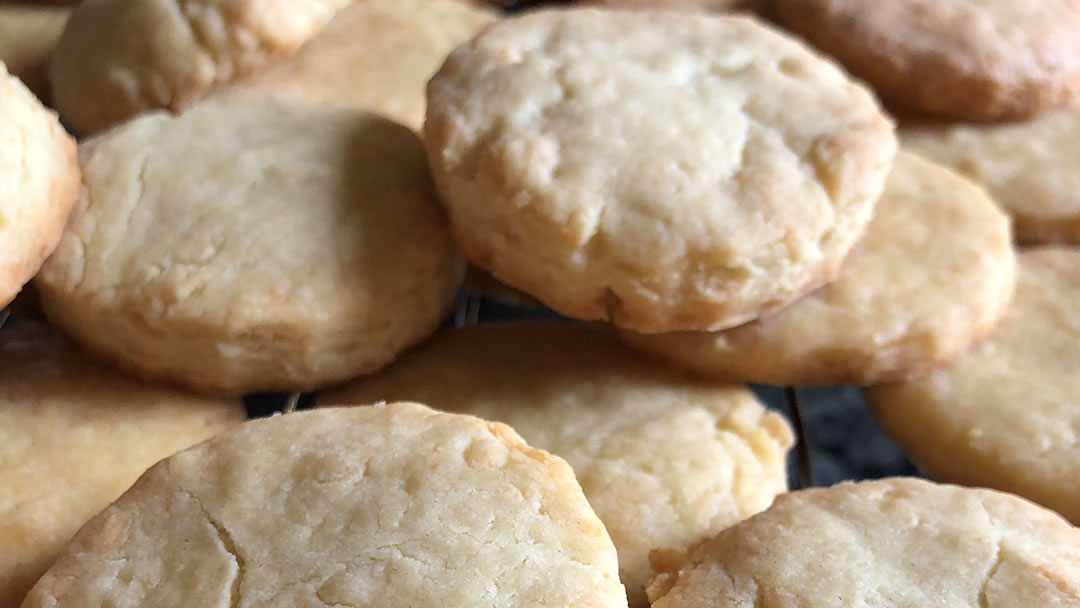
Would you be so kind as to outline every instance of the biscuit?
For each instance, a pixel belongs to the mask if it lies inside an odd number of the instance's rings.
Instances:
[[[49,6],[33,6],[0,4],[0,62],[5,63],[10,73],[18,78],[41,99],[48,100],[48,61],[59,40],[71,11],[69,7]]]
[[[66,218],[78,196],[80,177],[75,141],[63,130],[54,113],[45,108],[19,80],[7,73],[4,64],[0,62],[0,310],[12,301],[24,284],[31,279],[59,241]]]
[[[699,12],[758,11],[767,0],[578,0],[583,4],[587,4],[614,9],[677,10]]]
[[[457,606],[626,608],[626,598],[618,579],[615,549],[564,461],[525,444],[509,427],[467,416],[439,413],[416,403],[308,411],[253,421],[155,465],[124,497],[82,528],[65,553],[30,593],[22,608],[105,606],[175,608],[195,606],[407,606],[414,608]]]
[[[376,370],[413,343],[434,332],[451,307],[464,270],[435,199],[419,138],[410,130],[373,114],[292,100],[256,98],[238,94],[206,101],[177,118],[154,112],[83,144],[80,154],[86,186],[57,251],[44,266],[37,284],[46,316],[95,353],[140,376],[180,383],[208,393],[233,394],[273,390],[306,390]]]
[[[1080,250],[1048,248],[1021,252],[1015,300],[1009,312],[984,346],[949,369],[915,382],[881,386],[866,392],[866,397],[884,430],[904,447],[916,463],[937,480],[1011,491],[1059,512],[1074,522],[1080,522],[1080,481],[1075,473],[1080,464],[1077,445],[1080,434],[1080,384],[1076,381],[1080,363],[1080,273]]]
[[[900,130],[900,137],[906,147],[969,176],[984,185],[999,205],[1012,217],[1016,239],[1022,244],[1057,243],[1080,244],[1080,174],[1076,170],[1076,160],[1080,155],[1080,108],[1072,108],[1025,123],[994,125],[938,125],[928,124],[905,126]]]
[[[497,18],[495,11],[458,0],[363,0],[344,10],[333,19],[321,33],[290,57],[253,78],[251,84],[273,91],[297,94],[316,101],[370,110],[386,116],[419,131],[422,127],[426,108],[425,85],[450,52]]]
[[[648,606],[642,588],[651,575],[647,552],[658,545],[688,545],[769,506],[774,496],[786,490],[785,456],[793,441],[792,429],[780,415],[766,411],[747,388],[698,381],[656,364],[623,347],[614,337],[577,323],[552,321],[493,323],[444,332],[385,371],[322,394],[320,403],[332,405],[396,399],[426,400],[431,406],[507,423],[533,445],[565,458],[575,471],[586,496],[611,535],[619,554],[620,573],[633,607]]]
[[[775,310],[834,278],[844,257],[864,231],[897,147],[892,127],[870,93],[806,47],[747,18],[669,11],[541,10],[498,22],[453,52],[429,85],[425,136],[430,162],[457,240],[467,257],[500,280],[535,297],[563,315],[585,320],[610,320],[620,327],[646,333],[722,329]]]
[[[150,465],[180,449],[184,449],[245,419],[241,401],[212,400],[147,386],[87,360],[56,332],[39,324],[25,324],[16,328],[5,327],[0,336],[0,460],[0,606],[16,607],[82,524],[123,493]]]
[[[856,483],[847,482],[825,489],[808,489],[780,496],[770,509],[686,551],[654,551],[654,562],[661,574],[650,583],[649,594],[653,608],[776,608],[794,606],[845,608],[855,606],[948,606],[954,608],[995,608],[1017,606],[1080,606],[1080,531],[1052,513],[1018,497],[990,490],[941,485],[908,477]]]
[[[622,334],[627,343],[705,375],[719,379],[782,385],[868,385],[923,376],[965,355],[971,346],[989,333],[1005,311],[1013,291],[1016,265],[1008,219],[978,186],[948,170],[904,151],[900,153],[866,234],[847,261],[838,280],[766,318],[721,332],[687,332],[658,335]]]
[[[318,32],[334,14],[353,0],[96,0],[79,4],[73,12],[50,64],[50,78],[56,107],[75,130],[85,137],[144,112],[159,109],[180,112],[219,86],[248,75],[295,51],[298,47]]]
[[[856,75],[867,80],[886,101],[918,111],[969,121],[1028,119],[1068,103],[1080,89],[1080,3],[1075,0],[1032,1],[1028,0],[894,0],[887,2],[867,2],[863,0],[776,0],[775,15],[778,21],[839,60]]]

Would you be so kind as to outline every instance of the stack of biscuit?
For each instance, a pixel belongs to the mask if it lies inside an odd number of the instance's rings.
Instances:
[[[507,14],[461,0],[84,0],[70,10],[0,3],[0,305],[13,312],[0,341],[0,607],[387,606],[599,607],[1025,605],[1080,607],[1080,494],[1070,471],[1080,462],[1080,317],[1072,305],[1080,289],[1080,207],[1071,184],[1080,58],[1080,2],[897,0],[880,6],[856,0],[604,0]],[[873,413],[935,482],[899,477],[788,492],[787,456],[796,439],[791,424],[761,403],[747,384],[864,386]],[[554,319],[448,324],[457,300],[478,295],[546,309]],[[245,421],[244,397],[265,392],[316,393],[317,408]]]

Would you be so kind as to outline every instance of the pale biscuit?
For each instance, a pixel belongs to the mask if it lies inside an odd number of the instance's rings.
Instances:
[[[1062,513],[1073,522],[1080,522],[1080,447],[1080,384],[1077,380],[1080,355],[1080,251],[1049,248],[1021,253],[1016,298],[1004,320],[981,349],[952,367],[921,381],[878,387],[865,394],[884,430],[906,448],[914,461],[933,477],[943,481],[990,487],[1013,492]]]
[[[57,245],[67,216],[78,197],[80,177],[75,141],[63,130],[54,113],[45,108],[17,78],[8,74],[4,65],[0,62],[0,309],[7,305],[38,270],[41,264]]]
[[[0,61],[6,64],[9,71],[18,78],[41,99],[48,100],[48,61],[59,40],[71,10],[67,7],[0,4]]]
[[[1022,244],[1057,243],[1080,244],[1080,154],[1080,108],[1072,108],[1028,122],[987,126],[961,125],[914,125],[900,129],[900,136],[905,146],[971,177],[985,186],[998,204],[1012,217],[1016,239]]]
[[[748,18],[667,12],[578,9],[535,12],[498,22],[452,53],[430,84],[425,137],[432,168],[458,241],[471,261],[565,315],[586,320],[608,319],[623,328],[644,332],[719,329],[754,319],[835,278],[840,263],[862,233],[883,186],[896,146],[892,127],[870,93],[806,47]]]
[[[244,420],[246,414],[240,401],[212,400],[147,386],[87,360],[56,332],[36,323],[0,331],[0,462],[0,607],[18,607],[26,593],[46,570],[80,526],[122,494],[149,467],[159,460]]]
[[[290,57],[253,78],[249,84],[275,92],[297,94],[316,101],[370,110],[386,116],[419,131],[422,127],[426,108],[425,85],[454,48],[470,39],[480,30],[497,19],[497,12],[459,0],[363,0],[344,10],[333,19],[321,33]]]
[[[575,323],[553,322],[492,323],[445,332],[380,374],[363,378],[320,396],[320,404],[341,404],[400,399],[421,400],[441,409],[466,413],[509,424],[533,445],[565,458],[574,469],[586,495],[612,537],[619,554],[621,576],[633,606],[648,606],[642,588],[651,575],[647,554],[652,547],[693,543],[769,506],[774,496],[786,490],[785,456],[793,441],[792,431],[782,416],[767,411],[746,388],[704,382],[655,364],[620,345],[614,337]]]
[[[782,494],[766,512],[728,529],[687,551],[654,551],[654,562],[662,573],[648,587],[653,608],[786,608],[794,606],[813,608],[948,606],[952,608],[1074,607],[1080,605],[1080,531],[1051,512],[1012,495],[988,490],[939,485],[916,479],[892,478]]]
[[[91,350],[140,375],[176,382],[207,392],[230,394],[269,390],[306,390],[376,370],[410,345],[434,332],[450,309],[464,271],[434,197],[421,143],[412,131],[373,114],[290,100],[235,95],[207,101],[177,118],[158,113],[142,117],[86,143],[80,152],[86,186],[59,247],[43,268],[37,283],[46,315]]]
[[[92,0],[80,3],[73,12],[50,64],[50,78],[57,109],[80,135],[90,135],[144,112],[161,109],[177,112],[183,110],[215,88],[248,75],[285,56],[319,32],[334,14],[353,0]]]
[[[579,0],[580,3],[615,9],[649,10],[653,9],[689,11],[694,12],[724,12],[743,11],[756,12],[764,6],[767,0]]]
[[[865,236],[846,263],[838,280],[764,319],[721,332],[690,332],[656,335],[622,334],[627,343],[713,378],[781,385],[873,384],[923,376],[965,355],[971,346],[988,334],[1007,308],[1013,290],[1016,263],[1008,220],[979,187],[946,169],[903,151],[898,158]]]
[[[310,411],[254,421],[159,463],[113,505],[83,528],[57,563],[32,590],[22,608],[106,606],[172,608],[199,606],[399,606],[440,608],[449,606],[626,608],[626,598],[618,579],[615,549],[564,461],[525,444],[509,427],[467,416],[440,413],[414,403]]]
[[[846,65],[854,74],[867,80],[885,100],[919,111],[973,121],[1030,118],[1068,103],[1080,89],[1080,0],[890,0],[882,3],[862,0],[775,0],[776,19]]]

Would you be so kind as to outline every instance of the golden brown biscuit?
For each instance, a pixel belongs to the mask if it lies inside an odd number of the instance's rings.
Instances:
[[[91,135],[146,111],[163,109],[179,113],[217,87],[252,73],[291,53],[319,31],[334,14],[353,0],[95,0],[81,3],[72,14],[51,62],[50,78],[57,109],[81,136]]]
[[[947,606],[951,608],[1072,607],[1080,605],[1080,530],[1048,511],[1015,496],[989,490],[940,485],[916,479],[894,478],[856,483],[846,482],[829,488],[804,490],[783,495],[765,512],[728,529],[687,551],[654,551],[654,562],[661,573],[648,587],[653,608],[789,608],[847,608],[855,606]]]
[[[71,10],[67,7],[36,6],[0,4],[0,61],[6,64],[9,71],[18,78],[41,99],[49,101],[48,75],[48,61],[59,40]]]
[[[844,63],[854,74],[867,80],[886,101],[920,111],[972,122],[1030,118],[1068,103],[1080,89],[1080,0],[889,0],[881,3],[862,0],[775,0],[776,20]]]
[[[1008,314],[983,347],[954,366],[920,381],[876,387],[865,394],[884,430],[906,448],[913,460],[934,478],[955,483],[990,487],[1015,493],[1060,512],[1074,522],[1080,522],[1080,448],[1080,384],[1077,380],[1080,358],[1080,251],[1061,248],[1029,250],[1021,254],[1015,300]]]
[[[434,332],[451,307],[464,270],[435,199],[420,141],[412,131],[373,114],[300,101],[238,94],[206,101],[177,118],[160,113],[143,116],[84,144],[80,152],[86,187],[59,246],[36,281],[47,317],[92,351],[141,376],[171,381],[212,393],[233,394],[269,390],[307,390],[379,369],[409,346]]]
[[[62,557],[32,590],[22,608],[268,606],[325,608],[345,606],[405,606],[416,608],[459,606],[562,608],[626,608],[625,593],[618,581],[615,549],[564,461],[525,444],[509,427],[467,416],[439,413],[416,403],[308,411],[254,421],[157,464],[126,494],[81,530]]]
[[[700,381],[657,364],[621,346],[615,338],[583,324],[552,322],[489,323],[443,333],[382,373],[357,380],[322,395],[319,402],[329,405],[400,399],[423,400],[435,407],[507,423],[532,444],[566,459],[574,469],[586,496],[611,535],[619,554],[621,579],[627,587],[631,606],[648,606],[642,588],[651,575],[647,552],[656,546],[688,545],[769,506],[774,496],[786,490],[785,456],[793,441],[792,431],[782,416],[766,411],[747,388]]]
[[[0,464],[0,606],[16,607],[82,524],[123,493],[153,463],[244,420],[245,414],[240,400],[212,400],[147,386],[87,360],[56,332],[38,324],[3,328],[0,338]]]
[[[296,94],[321,102],[375,111],[419,131],[422,127],[425,113],[425,85],[450,52],[499,17],[494,11],[460,0],[363,0],[344,10],[334,18],[320,34],[301,48],[292,56],[253,78],[248,84],[273,91]]]
[[[4,64],[0,62],[0,310],[12,301],[24,284],[30,280],[58,243],[67,217],[79,194],[80,172],[77,162],[75,141],[63,130],[54,113],[44,107],[20,81],[7,73]]]
[[[1013,289],[1016,264],[1008,221],[982,189],[945,168],[904,152],[900,153],[868,229],[836,281],[764,319],[720,332],[687,332],[649,336],[623,332],[626,342],[713,378],[781,385],[875,384],[925,375],[963,356],[973,344],[988,334],[1007,308]]]
[[[906,147],[969,176],[986,187],[995,200],[1013,219],[1015,236],[1021,244],[1056,243],[1080,244],[1080,173],[1077,168],[1080,157],[1080,107],[1053,113],[1029,122],[994,125],[974,125],[914,124],[901,129],[900,136]]]
[[[716,330],[755,319],[834,279],[844,257],[864,230],[893,158],[896,146],[891,124],[868,92],[808,48],[748,18],[671,12],[580,9],[537,11],[496,23],[453,53],[429,85],[425,138],[433,172],[458,241],[469,260],[566,316],[587,320],[609,319],[621,327],[647,333],[684,330]]]

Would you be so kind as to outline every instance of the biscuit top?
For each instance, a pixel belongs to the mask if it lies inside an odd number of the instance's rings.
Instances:
[[[453,52],[428,87],[429,105],[424,135],[435,176],[465,253],[500,279],[535,296],[562,313],[585,319],[609,318],[621,326],[646,332],[717,329],[749,320],[833,278],[841,261],[863,230],[884,182],[896,145],[890,121],[881,113],[871,93],[801,44],[748,18],[665,12],[578,9],[536,12],[497,23]]]
[[[320,31],[335,13],[353,0],[96,0],[79,4],[73,12],[50,63],[50,78],[57,107],[81,135],[90,135],[140,113],[162,108],[178,112],[202,98],[209,90],[250,74],[291,52]]]
[[[1012,608],[1016,606],[1062,607],[1080,605],[1080,531],[1049,511],[1014,496],[993,491],[934,484],[922,480],[898,478],[879,481],[851,483],[781,495],[769,510],[729,529],[680,556],[677,552],[654,552],[654,564],[662,573],[648,588],[655,608],[778,607],[835,608],[858,606],[941,606],[979,608]]]
[[[6,66],[0,61],[0,308],[6,306],[37,271],[59,240],[67,216],[78,196],[80,174],[76,158],[76,144],[61,125],[55,113],[43,106],[18,78],[8,74]]]
[[[866,394],[884,428],[903,443],[919,463],[937,477],[1015,492],[1058,511],[1074,522],[1080,522],[1080,478],[1075,474],[1080,462],[1080,384],[1077,380],[1080,354],[1080,251],[1063,247],[1028,249],[1019,255],[1016,294],[1011,307],[984,346],[950,367],[919,381],[875,387]]]
[[[459,0],[363,0],[341,11],[320,34],[288,58],[255,77],[252,84],[278,91],[283,90],[322,102],[372,110],[398,121],[418,131],[422,128],[426,108],[425,87],[428,80],[439,68],[448,53],[499,17],[496,11]]]
[[[304,412],[254,421],[156,465],[127,494],[81,530],[65,554],[29,595],[23,608],[100,606],[177,608],[193,606],[410,606],[414,608],[456,606],[625,608],[625,593],[618,581],[615,550],[564,461],[526,445],[509,427],[466,416],[438,413],[420,405],[407,403]]]
[[[684,332],[651,336],[623,333],[628,343],[668,357],[703,374],[732,381],[747,381],[781,385],[877,384],[924,375],[959,358],[991,330],[1005,310],[1013,292],[1016,263],[1008,220],[982,189],[953,172],[904,151],[898,157],[865,236],[855,248],[836,281],[762,320],[720,332]]]
[[[652,573],[646,556],[656,546],[686,546],[767,507],[775,495],[786,490],[785,457],[794,440],[791,429],[781,415],[767,411],[746,387],[706,382],[666,367],[623,347],[614,337],[590,327],[556,321],[490,323],[444,332],[383,372],[357,380],[320,396],[320,402],[328,405],[403,399],[422,401],[440,409],[465,413],[509,424],[531,444],[566,459],[573,468],[588,499],[612,537],[618,551],[622,581],[627,585],[632,605],[647,605],[641,589]]]
[[[215,400],[146,385],[87,360],[55,331],[40,325],[5,327],[0,336],[0,460],[0,606],[15,608],[81,525],[124,492],[149,466],[222,430],[242,422],[246,416],[240,400]]]

